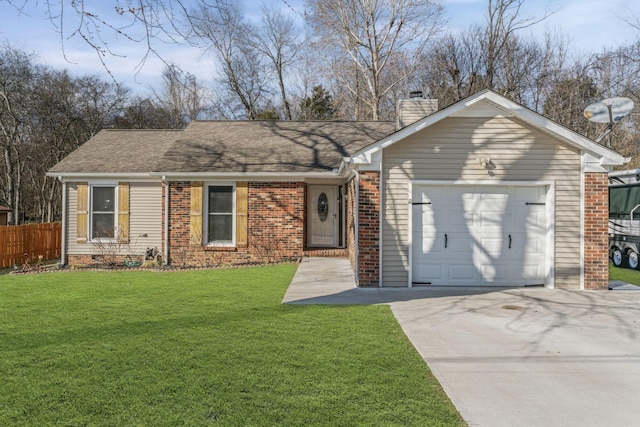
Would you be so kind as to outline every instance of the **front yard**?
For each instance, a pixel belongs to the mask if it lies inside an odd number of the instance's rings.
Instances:
[[[457,412],[397,324],[388,306],[284,306],[279,303],[297,266],[291,264],[256,268],[163,273],[153,272],[80,272],[0,277],[0,425],[272,425],[465,425]]]

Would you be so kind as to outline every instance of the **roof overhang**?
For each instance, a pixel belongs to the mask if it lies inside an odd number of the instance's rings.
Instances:
[[[100,173],[78,172],[60,172],[50,171],[46,172],[46,176],[56,178],[62,181],[76,181],[81,180],[104,179],[117,180],[115,179],[124,180],[144,180],[148,181],[157,179],[146,172],[142,173],[125,173],[121,172],[117,173]]]
[[[515,117],[577,149],[589,153],[598,158],[601,166],[618,166],[627,163],[630,159],[624,157],[618,153],[555,122],[491,90],[485,89],[446,108],[430,115],[358,151],[352,155],[350,160],[352,164],[371,164],[375,154],[383,149],[447,118],[458,114],[479,102],[486,101],[492,104],[506,116]]]
[[[150,181],[157,181],[166,180],[173,181],[212,180],[273,181],[271,182],[300,181],[330,179],[343,178],[347,175],[347,171],[342,167],[339,169],[335,169],[331,171],[321,172],[156,172],[134,173],[98,173],[76,172],[47,172],[46,176],[57,178],[62,181],[71,181],[99,179]]]
[[[270,181],[303,181],[311,179],[330,179],[341,178],[343,174],[340,168],[332,171],[320,172],[152,172],[148,175],[155,177],[160,177],[164,180],[176,181],[181,180],[217,180]]]

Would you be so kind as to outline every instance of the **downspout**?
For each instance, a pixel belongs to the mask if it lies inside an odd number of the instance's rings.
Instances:
[[[355,169],[351,168],[347,162],[343,160],[343,165],[344,163],[346,169],[351,172],[354,176],[355,182],[355,192],[354,199],[355,197],[354,218],[354,244],[355,248],[354,253],[354,260],[355,282],[356,286],[359,286],[359,217],[359,193],[360,179],[359,172]]]
[[[67,238],[67,229],[66,225],[67,221],[67,208],[66,210],[67,202],[67,189],[66,182],[61,176],[57,176],[62,185],[62,207],[61,242],[61,255],[60,266],[66,265]]]
[[[169,183],[166,178],[166,176],[162,176],[162,182],[164,183],[165,193],[164,214],[165,218],[164,223],[164,245],[163,265],[168,267],[169,253],[169,192]]]

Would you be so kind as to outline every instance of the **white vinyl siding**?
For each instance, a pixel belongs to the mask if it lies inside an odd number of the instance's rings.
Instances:
[[[124,246],[123,251],[129,252],[133,255],[143,255],[146,248],[156,247],[160,250],[162,246],[161,234],[162,230],[162,191],[160,182],[130,182],[130,244]],[[76,217],[77,201],[77,183],[68,183],[67,226],[67,255],[88,255],[95,254],[95,249],[91,243],[77,243],[76,239],[77,231]]]
[[[465,117],[450,117],[383,150],[383,223],[382,286],[407,286],[409,265],[408,242],[409,180],[458,181],[484,181],[495,183],[502,181],[518,181],[555,182],[555,286],[559,288],[580,288],[580,199],[581,157],[579,151],[568,147],[545,133],[531,127],[516,119],[501,116],[489,117],[475,117],[471,113]],[[491,158],[490,170],[483,169],[478,163],[478,158]],[[479,116],[487,112],[480,111]]]

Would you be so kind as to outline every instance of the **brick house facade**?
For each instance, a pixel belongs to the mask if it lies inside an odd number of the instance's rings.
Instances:
[[[304,256],[344,256],[350,259],[358,287],[411,286],[416,261],[412,256],[412,240],[421,238],[423,218],[413,214],[410,190],[413,185],[451,187],[452,193],[465,186],[487,192],[504,188],[505,195],[528,185],[546,193],[546,208],[543,241],[546,246],[544,285],[555,287],[561,274],[564,288],[606,289],[608,285],[607,210],[607,172],[627,159],[490,91],[484,91],[437,112],[435,101],[420,99],[400,104],[405,113],[398,126],[391,122],[310,122],[246,121],[192,122],[184,131],[102,131],[48,172],[64,182],[64,262],[89,263],[96,258],[92,223],[111,221],[136,254],[148,247],[158,247],[164,264],[178,266],[220,266],[296,260]],[[498,145],[505,139],[514,147],[539,147],[530,160],[525,149],[515,153]],[[492,144],[497,144],[496,156],[483,163],[476,158]],[[128,154],[132,143],[154,155],[137,158]],[[442,250],[453,230],[434,231]],[[458,271],[482,274],[482,266],[464,264]],[[501,138],[477,141],[487,127]],[[503,163],[511,157],[519,156],[515,168],[508,169]],[[560,172],[549,171],[548,164],[563,163]],[[491,285],[492,276],[486,275],[479,282]],[[549,153],[549,160],[539,161],[541,152]],[[419,249],[428,251],[431,244],[426,241]],[[507,241],[505,236],[497,235],[492,241]],[[563,248],[564,241],[572,241],[573,247]],[[105,205],[96,207],[95,200]]]
[[[304,233],[305,227],[304,207],[305,203],[305,182],[248,182],[247,220],[243,225],[247,227],[247,242],[230,247],[205,245],[202,235],[203,231],[192,227],[192,181],[187,181],[168,182],[170,196],[169,211],[169,263],[188,266],[210,266],[260,263],[302,258],[305,245]],[[167,187],[163,186],[163,208]],[[163,231],[165,228],[165,218],[163,217]],[[202,188],[202,181],[197,183]]]

